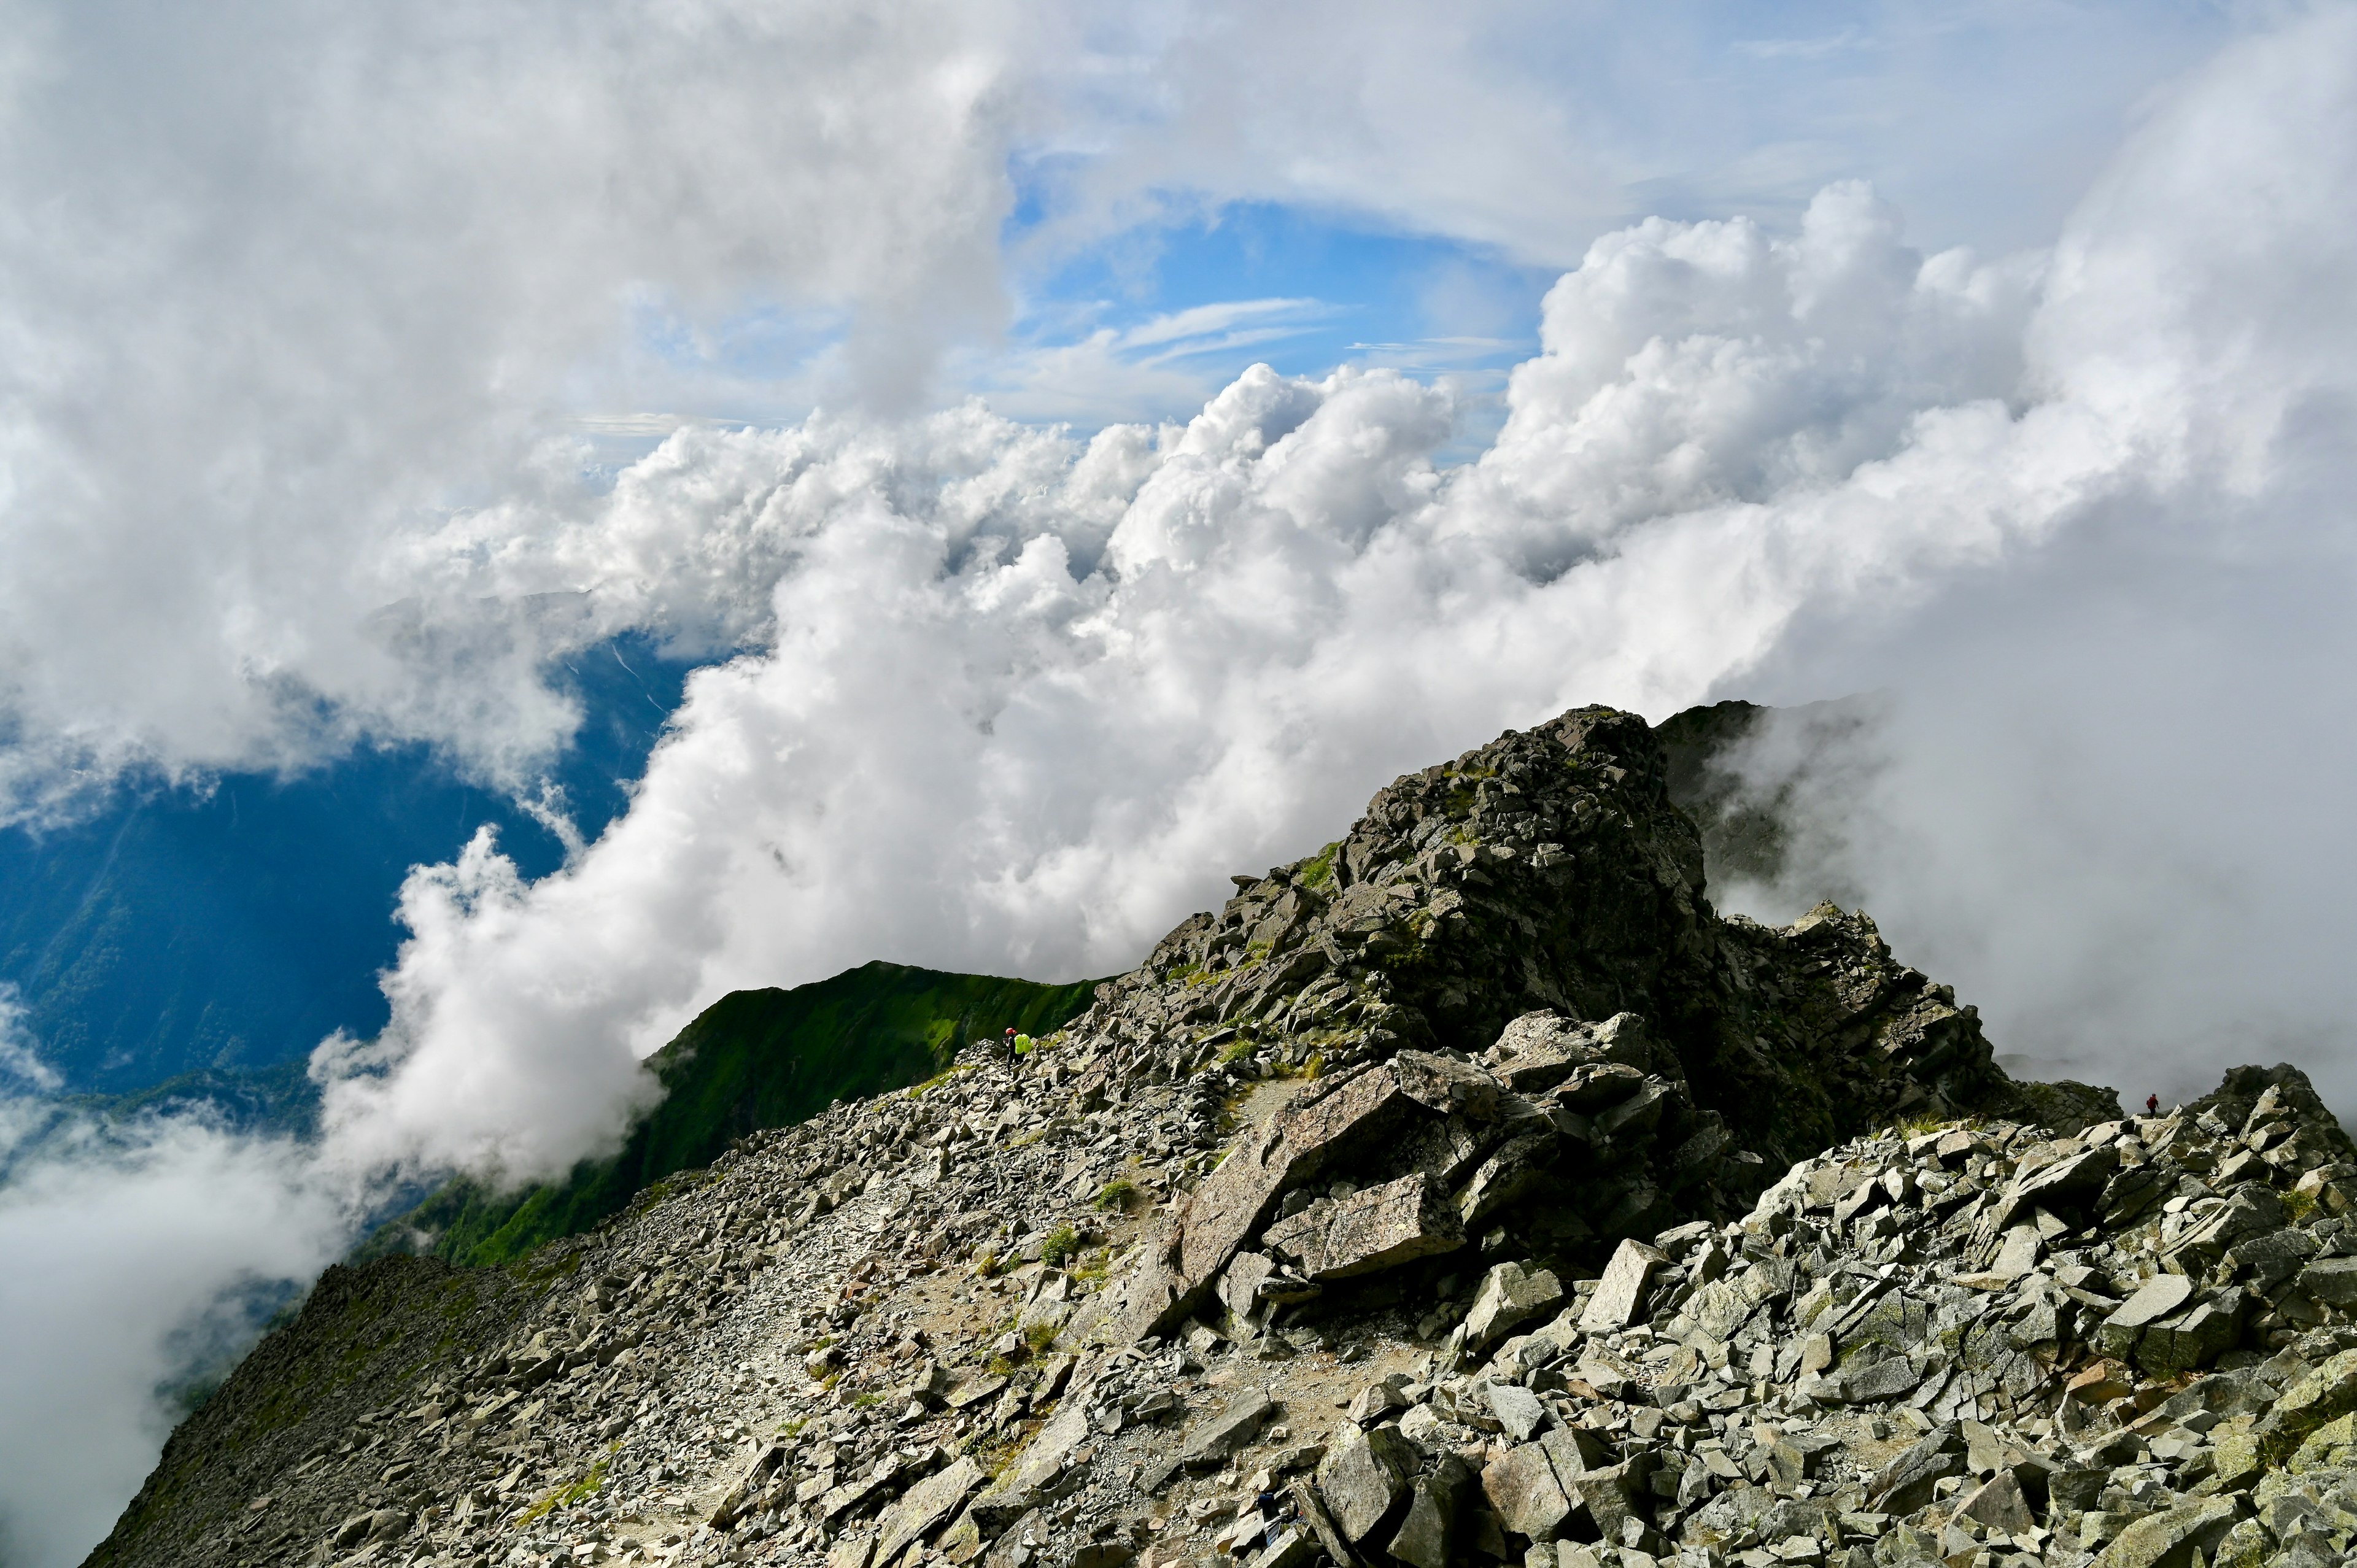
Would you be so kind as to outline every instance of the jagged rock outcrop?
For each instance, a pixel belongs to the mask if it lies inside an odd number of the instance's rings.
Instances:
[[[2343,1561],[2357,1517],[2356,1151],[2296,1070],[2236,1069],[2215,1095],[2166,1115],[2127,1119],[2104,1091],[2007,1080],[1967,1007],[1893,957],[1865,917],[1825,908],[1778,931],[1713,913],[1694,830],[1667,798],[1660,744],[1633,716],[1588,709],[1390,785],[1347,838],[1187,923],[1020,1064],[982,1042],[938,1080],[766,1133],[514,1270],[483,1274],[400,1258],[336,1273],[175,1437],[155,1478],[92,1561],[110,1563],[826,1563],[834,1568],[1382,1564],[1712,1565],[2300,1563]]]
[[[1589,707],[1403,778],[1378,793],[1349,836],[1305,861],[1245,878],[1223,910],[1182,923],[1135,972],[1107,983],[1068,1035],[1115,1072],[1168,1076],[1235,1050],[1264,1047],[1293,1066],[1316,1058],[1329,1069],[1405,1048],[1483,1051],[1512,1019],[1537,1009],[1593,1021],[1634,1012],[1670,1049],[1701,1097],[1744,1141],[1781,1160],[1847,1135],[1870,1116],[1981,1104],[2001,1083],[1971,1010],[1956,1008],[1953,993],[1894,961],[1869,920],[1825,908],[1782,932],[1717,917],[1706,901],[1700,835],[1670,799],[1663,748],[1641,717]]]

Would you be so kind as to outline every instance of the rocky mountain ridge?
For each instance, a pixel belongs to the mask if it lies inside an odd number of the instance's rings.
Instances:
[[[2357,1520],[2356,1151],[2295,1069],[2239,1069],[2194,1106],[2131,1120],[2104,1091],[2007,1079],[1968,1006],[1894,957],[1866,918],[1825,908],[1777,930],[1712,911],[1695,827],[1669,799],[1662,741],[1635,716],[1587,708],[1394,782],[1345,838],[1189,920],[1020,1062],[980,1043],[938,1079],[748,1138],[707,1170],[643,1194],[627,1213],[504,1271],[398,1257],[334,1272],[181,1431],[93,1563],[826,1563],[831,1568],[1408,1564],[2106,1564],[2341,1562]]]

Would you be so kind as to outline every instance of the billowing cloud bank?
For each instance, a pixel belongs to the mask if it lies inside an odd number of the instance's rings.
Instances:
[[[1871,157],[1949,232],[2046,233],[2126,102],[2224,30],[2204,7],[2095,6],[1925,21],[1900,12],[1796,53],[1727,29],[1773,22],[1472,0],[1442,16],[1413,4],[1106,5],[1096,0],[891,0],[840,10],[748,0],[435,0],[324,6],[286,0],[178,9],[120,0],[0,0],[0,823],[69,814],[121,775],[308,767],[367,741],[426,741],[493,784],[526,786],[579,717],[539,676],[549,655],[635,624],[705,655],[714,626],[673,558],[651,580],[604,550],[582,572],[516,573],[517,523],[577,517],[583,430],[662,429],[666,413],[776,424],[813,404],[906,413],[981,384],[1093,424],[1107,403],[1178,409],[1217,387],[1172,341],[1278,301],[1208,301],[1117,333],[1103,299],[1056,295],[1058,269],[1103,242],[1151,251],[1154,212],[1211,212],[1237,199],[1303,205],[1554,268],[1665,193],[1692,210],[1795,211],[1818,183],[1866,166],[1842,143],[1878,124]],[[716,552],[725,598],[767,591]],[[1730,60],[1757,92],[1724,90]],[[1695,190],[1663,173],[1712,170]]]
[[[632,473],[592,522],[541,534],[557,559],[624,552],[637,580],[745,582],[715,557],[773,561],[762,651],[700,673],[629,815],[565,873],[526,887],[488,844],[411,880],[393,1027],[330,1101],[340,1147],[361,1161],[416,1158],[549,1172],[608,1133],[640,1085],[634,1064],[707,999],[733,986],[813,978],[871,956],[1064,976],[1118,969],[1178,916],[1214,900],[1225,871],[1311,850],[1390,773],[1585,700],[1661,713],[1738,686],[1980,693],[1978,746],[1940,750],[1941,789],[1998,841],[2080,814],[2200,841],[2180,795],[2243,725],[2138,721],[2135,666],[2201,645],[2212,698],[2345,706],[2331,651],[2348,587],[2347,539],[2357,33],[2336,13],[2230,52],[2140,130],[2050,256],[1991,262],[1908,250],[1893,215],[1858,186],[1827,188],[1790,239],[1746,223],[1648,223],[1602,239],[1547,297],[1544,353],[1515,371],[1504,430],[1476,463],[1436,470],[1453,413],[1443,392],[1378,372],[1301,381],[1248,373],[1182,428],[1113,427],[1084,445],[963,409],[899,426],[819,421],[780,433],[683,433]],[[2068,977],[2098,960],[2135,975],[2142,929],[2165,924],[2201,949],[2239,921],[2286,919],[2179,879],[2130,878],[2151,900],[2088,898],[2050,857],[1988,855],[1964,827],[1943,857],[1895,856],[1869,878],[1922,962],[2006,950],[1988,931],[2035,927],[2041,1004],[2095,1005]],[[2201,1006],[2117,1050],[2140,1064],[2199,1059],[2257,993],[2324,1028],[2349,998],[2328,967],[2288,995],[2247,943],[2219,947]],[[2281,823],[2233,841],[2255,901],[2309,850]],[[2029,1016],[1996,964],[1966,964],[2002,1030],[2069,1032]],[[2055,773],[2043,737],[2077,732],[2102,769]],[[2136,860],[2133,844],[2104,841],[2080,858]],[[1978,865],[1938,894],[1924,875]]]

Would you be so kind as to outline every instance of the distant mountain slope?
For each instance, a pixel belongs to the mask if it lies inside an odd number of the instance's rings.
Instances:
[[[1016,1029],[1044,1036],[1086,1008],[1093,998],[1093,980],[1061,985],[950,973],[875,961],[811,985],[732,993],[705,1010],[653,1059],[666,1094],[612,1159],[582,1162],[566,1181],[500,1195],[465,1178],[446,1185],[408,1217],[381,1230],[361,1255],[401,1250],[430,1236],[429,1251],[454,1262],[486,1265],[519,1259],[550,1240],[586,1231],[626,1207],[635,1194],[684,1170],[704,1166],[746,1133],[800,1122],[837,1101],[864,1098],[929,1078],[972,1039]]]
[[[203,1069],[261,1069],[300,1058],[337,1028],[372,1036],[387,1017],[375,975],[393,961],[401,932],[392,919],[397,889],[411,865],[451,859],[481,824],[500,829],[501,848],[534,876],[561,865],[563,846],[511,800],[463,781],[428,747],[363,751],[301,779],[225,776],[206,794],[186,789],[132,791],[91,822],[40,834],[0,829],[0,982],[14,985],[38,1055],[71,1092],[131,1093]],[[637,778],[683,688],[687,670],[632,639],[584,651],[557,675],[585,707],[585,722],[555,773],[578,827],[592,837],[628,803],[623,782]]]

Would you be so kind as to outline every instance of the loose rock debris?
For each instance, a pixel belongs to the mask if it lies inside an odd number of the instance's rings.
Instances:
[[[933,1082],[750,1137],[711,1169],[515,1270],[481,1274],[409,1258],[336,1271],[182,1431],[96,1563],[465,1564],[822,1563],[832,1568],[1516,1563],[1558,1568],[1881,1563],[2323,1564],[2348,1561],[2357,1505],[2357,1153],[2297,1069],[2235,1068],[2214,1094],[2168,1113],[2129,1118],[2101,1090],[2012,1083],[1953,995],[1896,961],[1865,918],[1825,908],[1778,931],[1710,912],[1692,828],[1662,795],[1660,751],[1640,720],[1585,709],[1387,788],[1348,839],[1187,923],[1018,1068],[980,1043]]]

